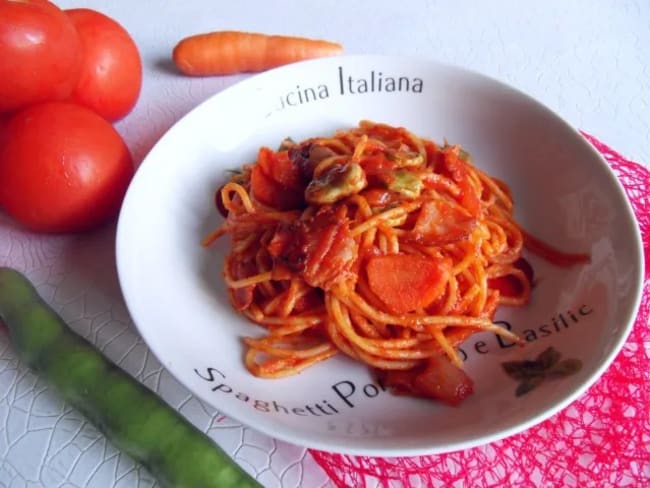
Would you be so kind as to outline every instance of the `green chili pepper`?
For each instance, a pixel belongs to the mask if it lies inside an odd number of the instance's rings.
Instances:
[[[151,391],[102,355],[93,345],[71,330],[62,319],[48,306],[25,276],[12,268],[0,267],[0,322],[6,323],[13,347],[23,361],[56,388],[62,397],[81,412],[120,449],[142,464],[158,479],[162,486],[194,488],[211,487],[256,487],[261,486],[236,464],[205,434],[193,425]]]

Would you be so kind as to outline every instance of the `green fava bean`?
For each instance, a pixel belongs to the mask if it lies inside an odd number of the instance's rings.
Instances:
[[[105,357],[90,343],[70,329],[60,316],[51,309],[24,275],[12,268],[0,267],[0,321],[7,326],[12,345],[22,361],[52,385],[64,399],[87,417],[118,448],[146,467],[165,487],[194,488],[260,487],[258,483],[243,470],[207,436],[151,391]]]

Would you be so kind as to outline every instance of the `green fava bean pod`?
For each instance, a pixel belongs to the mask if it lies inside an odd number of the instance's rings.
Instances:
[[[151,391],[102,355],[93,345],[70,329],[60,316],[49,307],[24,275],[12,268],[0,267],[0,319],[7,327],[13,348],[25,363],[54,387],[64,399],[87,417],[118,448],[146,467],[165,487],[191,488],[260,487],[258,483],[244,471],[204,433],[198,429]]]

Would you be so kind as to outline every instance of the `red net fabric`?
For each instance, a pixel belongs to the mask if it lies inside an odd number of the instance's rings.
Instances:
[[[603,155],[620,179],[633,206],[643,238],[645,258],[645,283],[641,307],[632,332],[621,352],[608,370],[586,393],[564,410],[542,423],[522,433],[481,447],[440,455],[393,458],[377,458],[342,455],[312,450],[311,454],[338,487],[452,487],[517,486],[528,487],[551,486],[650,486],[650,184],[650,170],[627,159],[594,137],[583,132],[584,137]]]

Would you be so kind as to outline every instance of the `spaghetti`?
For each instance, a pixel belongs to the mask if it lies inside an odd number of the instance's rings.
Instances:
[[[403,393],[436,398],[456,405],[472,390],[470,381],[460,368],[462,362],[455,348],[471,334],[487,330],[518,342],[516,335],[491,322],[498,305],[522,306],[529,300],[533,271],[521,256],[523,247],[531,241],[532,251],[563,266],[585,261],[589,256],[564,254],[525,234],[513,218],[514,204],[507,185],[476,168],[460,145],[438,145],[403,128],[363,121],[357,127],[297,143],[286,139],[278,150],[261,147],[256,163],[247,165],[217,192],[217,203],[226,218],[223,224],[203,241],[206,246],[226,233],[232,237],[232,247],[225,261],[224,275],[233,307],[268,331],[262,338],[246,337],[245,365],[253,375],[270,379],[292,375],[341,352],[376,369],[386,384]]]

